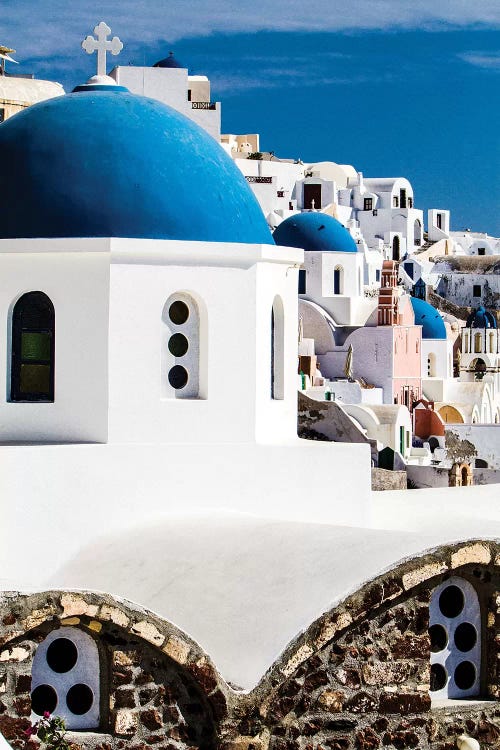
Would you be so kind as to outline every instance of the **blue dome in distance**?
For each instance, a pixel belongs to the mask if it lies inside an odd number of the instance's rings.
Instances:
[[[181,68],[185,67],[174,57],[174,52],[170,51],[167,57],[155,63],[152,67],[165,68]]]
[[[422,325],[422,337],[425,339],[446,339],[446,328],[443,320],[440,314],[432,305],[425,301],[415,297],[411,297],[411,303],[413,308],[415,321],[415,325]]]
[[[497,322],[495,316],[489,311],[484,308],[484,306],[480,306],[477,310],[473,311],[468,317],[466,323],[466,327],[471,328],[497,328]]]
[[[247,182],[232,160],[209,134],[179,112],[155,100],[131,94],[121,86],[79,86],[77,92],[44,101],[20,112],[0,125],[0,182],[5,186],[0,203],[0,238],[105,237],[143,238],[241,243],[274,244],[264,216]]]
[[[277,227],[273,235],[276,245],[302,248],[307,251],[340,252],[357,252],[357,245],[348,231],[339,221],[329,215],[318,212],[306,212],[290,216]]]

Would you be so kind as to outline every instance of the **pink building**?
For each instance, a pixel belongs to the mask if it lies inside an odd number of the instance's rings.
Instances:
[[[407,406],[411,411],[415,402],[422,396],[421,365],[422,331],[421,325],[415,325],[415,319],[410,297],[402,292],[397,283],[398,275],[398,263],[394,261],[384,261],[382,271],[381,286],[379,298],[378,317],[378,328],[392,328],[392,361],[389,366],[392,371],[392,393],[393,403]]]

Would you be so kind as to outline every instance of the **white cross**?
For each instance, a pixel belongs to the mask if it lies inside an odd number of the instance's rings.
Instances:
[[[97,51],[97,76],[106,76],[106,54],[109,50],[112,55],[118,55],[123,48],[123,44],[119,38],[115,35],[111,40],[107,40],[107,36],[112,32],[105,22],[101,21],[94,29],[97,39],[89,35],[85,39],[82,43],[82,47],[89,55]]]

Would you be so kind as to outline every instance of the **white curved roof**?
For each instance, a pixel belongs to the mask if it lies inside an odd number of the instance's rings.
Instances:
[[[444,542],[476,536],[500,537],[500,508],[496,502],[496,486],[374,493],[373,529],[263,519],[241,514],[219,512],[183,517],[162,516],[153,523],[100,539],[80,552],[45,583],[46,588],[94,589],[124,597],[161,615],[189,634],[208,653],[226,680],[245,689],[252,689],[292,639],[351,592],[401,560]],[[442,511],[453,500],[453,515]]]
[[[38,102],[65,94],[64,89],[61,84],[43,80],[19,78],[7,76],[0,76],[0,100],[4,100],[26,104],[34,104]]]
[[[386,192],[392,192],[392,191],[397,183],[404,185],[412,191],[411,185],[407,179],[402,177],[390,177],[386,178],[364,178],[364,182],[365,188],[375,193]]]
[[[315,171],[319,172],[321,178],[323,179],[335,181],[338,187],[343,188],[347,187],[349,183],[349,180],[357,179],[357,174],[354,169],[354,168],[348,165],[340,165],[336,163],[328,161],[321,161],[309,165],[309,168]]]

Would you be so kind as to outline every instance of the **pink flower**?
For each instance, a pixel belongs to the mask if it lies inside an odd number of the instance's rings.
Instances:
[[[50,712],[48,711],[44,711],[43,716],[43,718],[50,718]]]
[[[31,726],[27,729],[26,729],[24,733],[27,737],[30,737],[37,734],[37,728],[35,724],[35,726]]]

